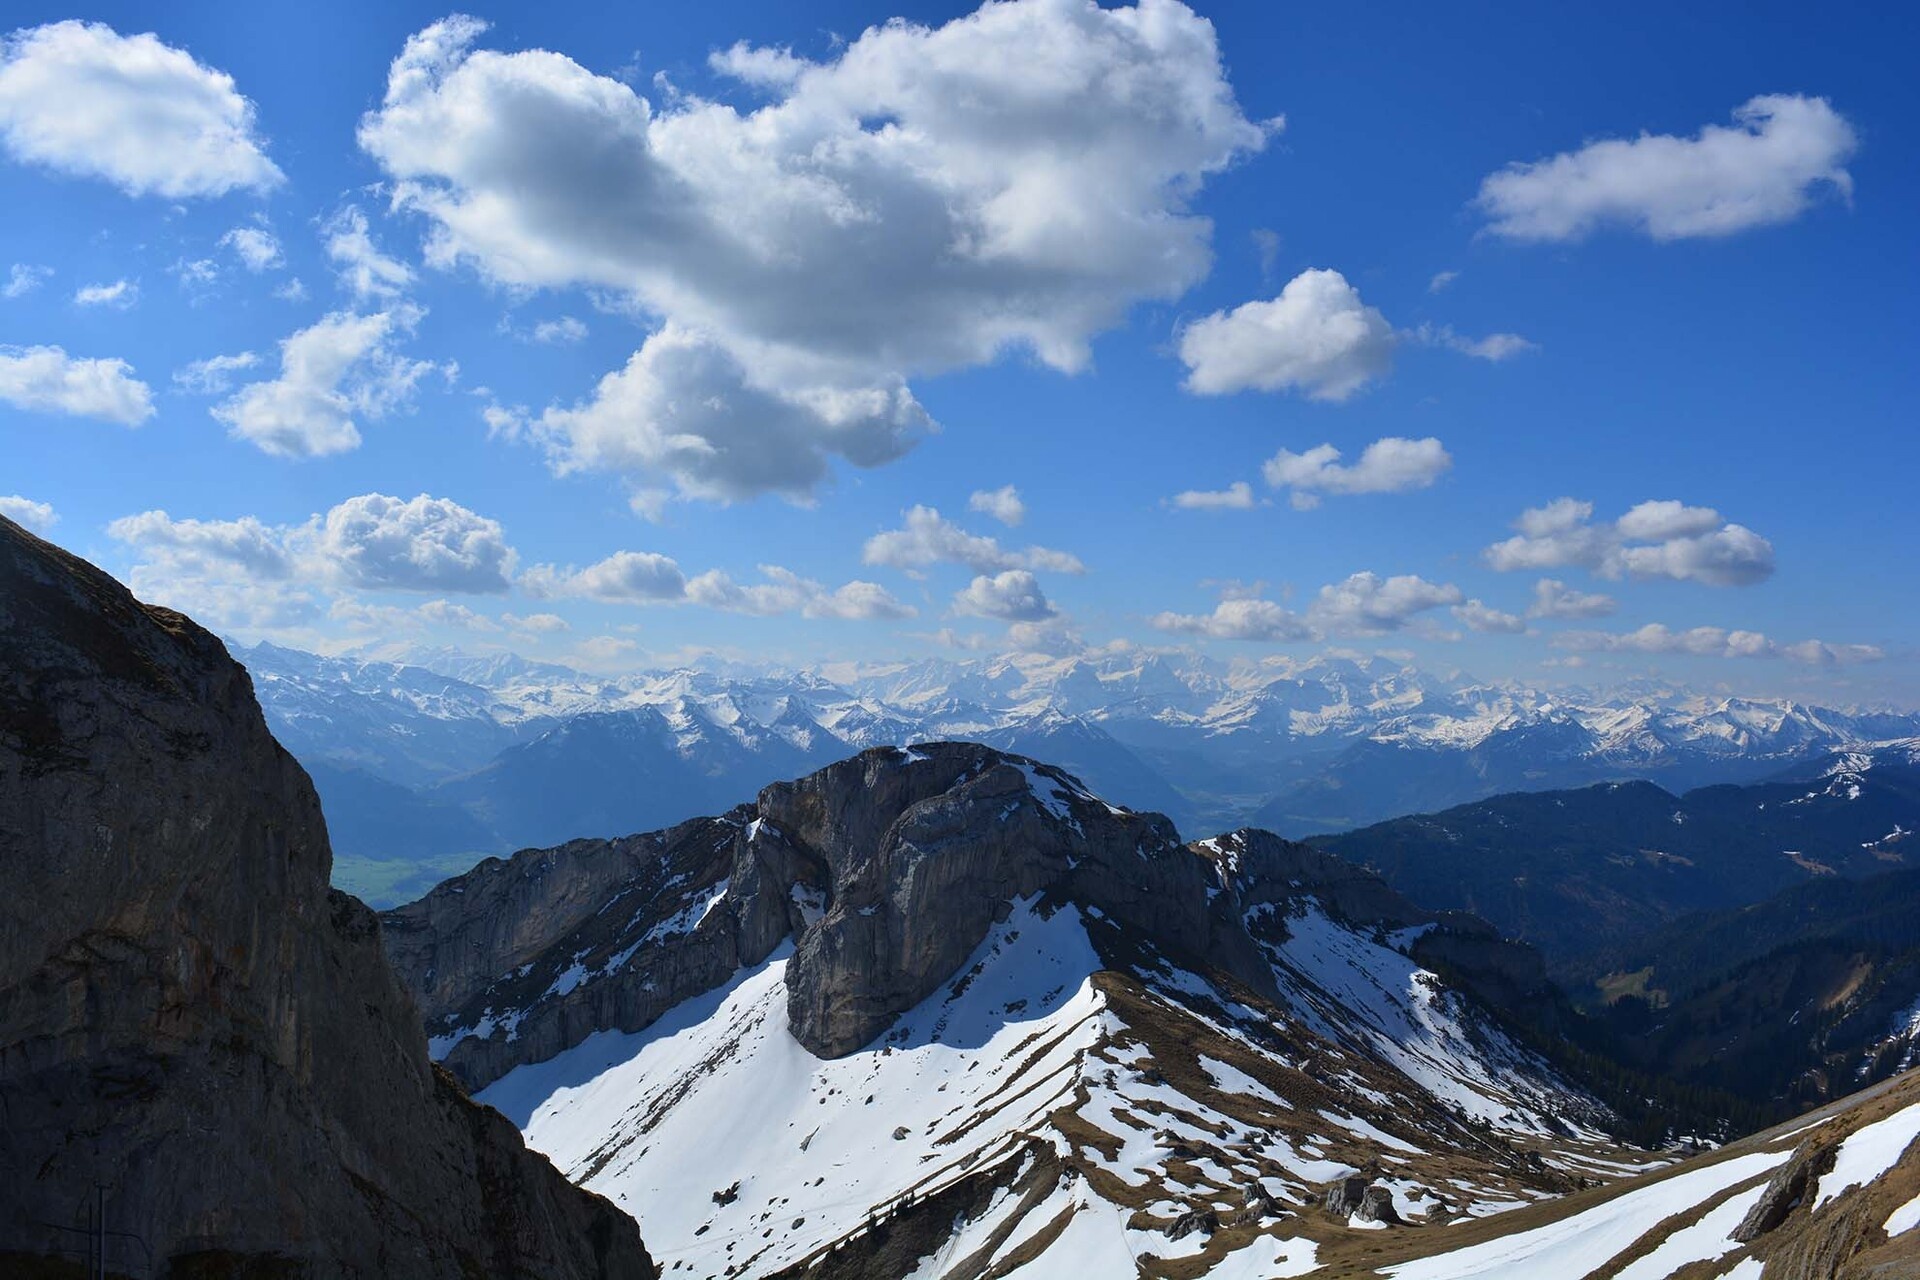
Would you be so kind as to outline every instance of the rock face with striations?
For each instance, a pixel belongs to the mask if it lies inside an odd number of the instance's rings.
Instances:
[[[599,1031],[640,1032],[674,1006],[718,987],[789,943],[787,1026],[796,1039],[820,1058],[851,1054],[954,975],[1016,900],[1035,896],[1078,904],[1114,927],[1100,934],[1232,978],[1270,1000],[1279,997],[1270,948],[1283,942],[1293,904],[1311,895],[1352,923],[1384,931],[1422,929],[1414,949],[1448,949],[1464,988],[1525,986],[1532,953],[1495,938],[1479,922],[1419,911],[1366,870],[1262,831],[1245,831],[1184,845],[1165,817],[1111,807],[1060,770],[972,743],[873,749],[797,780],[764,788],[755,804],[651,834],[570,844],[489,862],[383,917],[394,965],[417,994],[444,1065],[477,1089],[520,1065],[549,1060]]]
[[[179,614],[142,605],[107,575],[0,519],[0,1118],[0,1272],[85,1245],[75,1215],[103,1183],[110,1261],[151,1275],[648,1277],[655,1273],[630,1217],[567,1182],[497,1113],[472,1103],[428,1058],[415,1006],[383,958],[376,917],[356,900],[328,889],[331,855],[316,797],[303,771],[267,732],[246,673],[212,636]]]

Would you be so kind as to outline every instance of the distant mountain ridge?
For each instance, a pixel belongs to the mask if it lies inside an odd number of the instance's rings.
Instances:
[[[1713,698],[1648,686],[1608,695],[1555,693],[1441,678],[1376,659],[1338,658],[1221,663],[1190,654],[1140,653],[831,666],[812,671],[676,670],[607,678],[514,657],[418,648],[327,658],[265,644],[235,651],[254,673],[272,727],[300,760],[313,765],[328,810],[354,808],[358,818],[340,824],[343,853],[402,857],[365,836],[402,829],[417,833],[414,855],[496,853],[588,834],[616,836],[723,807],[734,797],[872,745],[964,738],[1063,763],[1103,793],[1168,815],[1184,830],[1221,830],[1249,822],[1293,836],[1332,831],[1517,790],[1544,790],[1641,777],[1678,789],[1719,782],[1752,782],[1835,751],[1920,735],[1920,715],[1845,712],[1782,701]],[[354,773],[407,789],[426,805],[358,783]]]
[[[1865,877],[1917,864],[1920,847],[1910,836],[1920,828],[1920,741],[1822,756],[1764,784],[1702,787],[1677,796],[1649,782],[1603,784],[1579,790],[1508,794],[1435,813],[1398,818],[1350,833],[1312,838],[1316,846],[1376,870],[1398,890],[1430,906],[1474,911],[1512,935],[1540,946],[1556,967],[1610,944],[1650,932],[1689,912],[1747,905],[1821,877]]]

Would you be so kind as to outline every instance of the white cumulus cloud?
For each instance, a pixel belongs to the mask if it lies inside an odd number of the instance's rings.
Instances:
[[[1523,513],[1515,523],[1517,535],[1486,548],[1485,557],[1490,566],[1500,571],[1521,571],[1573,566],[1584,568],[1608,578],[1635,577],[1692,581],[1714,586],[1747,586],[1766,580],[1775,569],[1772,543],[1745,526],[1725,521],[1718,511],[1669,500],[1642,502],[1612,523],[1593,523],[1593,503],[1563,497]]]
[[[930,428],[931,420],[903,382],[862,388],[785,389],[758,376],[713,336],[669,324],[647,338],[623,369],[604,376],[590,399],[569,408],[552,407],[530,424],[529,434],[544,443],[558,471],[601,470],[670,476],[683,495],[729,502],[771,492],[805,502],[827,475],[834,455],[860,466],[873,466],[900,456]]]
[[[933,27],[901,21],[871,28],[822,62],[740,45],[714,59],[715,70],[750,85],[765,104],[749,111],[670,90],[656,103],[556,52],[478,49],[484,23],[454,17],[415,34],[392,65],[382,105],[362,118],[358,139],[388,175],[396,203],[430,219],[429,260],[468,263],[506,285],[606,289],[663,318],[684,358],[689,340],[715,349],[668,381],[689,396],[646,396],[617,416],[639,438],[617,442],[603,423],[580,448],[565,417],[549,424],[563,441],[563,463],[659,474],[699,497],[810,492],[825,476],[825,458],[871,467],[898,457],[929,425],[906,384],[910,377],[979,364],[1018,348],[1063,371],[1085,367],[1093,335],[1119,324],[1136,301],[1178,297],[1209,269],[1211,225],[1187,207],[1202,180],[1263,145],[1271,127],[1247,120],[1228,86],[1211,25],[1174,0],[1111,9],[1072,0],[1014,0]],[[771,437],[780,466],[757,459],[747,409],[691,411],[691,393],[706,401],[743,401],[781,423]],[[659,353],[642,350],[626,381],[660,380]]]
[[[0,42],[0,138],[13,158],[64,173],[106,179],[130,194],[177,198],[221,195],[234,190],[266,191],[284,180],[254,128],[254,106],[236,90],[231,77],[149,34],[123,36],[106,25],[69,20],[18,31]]]
[[[1236,597],[1222,600],[1211,613],[1194,615],[1163,611],[1150,619],[1151,625],[1160,630],[1222,640],[1281,642],[1316,639],[1315,630],[1302,618],[1273,601],[1252,597]]]
[[[657,553],[621,551],[586,567],[562,569],[547,565],[534,566],[520,577],[520,586],[535,598],[582,598],[624,604],[692,604],[723,611],[759,616],[798,615],[805,617],[853,620],[890,620],[913,617],[917,612],[875,583],[855,580],[834,589],[777,565],[763,564],[758,568],[765,581],[741,585],[723,570],[711,570],[689,577],[674,559]]]
[[[942,517],[937,509],[917,505],[905,513],[903,527],[871,536],[863,547],[863,562],[912,572],[937,563],[951,563],[965,566],[977,574],[990,575],[1012,570],[1035,570],[1078,574],[1086,571],[1082,562],[1073,554],[1035,545],[1019,550],[1003,548],[995,538],[969,533]]]
[[[0,514],[35,532],[46,533],[60,518],[51,504],[32,500],[19,495],[0,496]]]
[[[21,410],[93,418],[135,427],[154,414],[150,387],[133,376],[133,367],[119,358],[72,358],[59,346],[14,347],[0,346],[0,400]]]
[[[1723,235],[1795,219],[1809,206],[1820,187],[1850,196],[1852,180],[1844,164],[1858,146],[1853,128],[1824,98],[1795,95],[1761,95],[1733,111],[1734,126],[1708,125],[1693,137],[1645,134],[1633,139],[1605,139],[1537,162],[1512,165],[1484,179],[1476,202],[1495,234],[1523,241],[1570,241],[1607,226],[1627,227],[1661,241]]]
[[[280,377],[247,385],[210,411],[237,438],[247,440],[271,455],[294,458],[323,456],[355,449],[362,440],[355,418],[378,419],[409,404],[418,381],[436,367],[430,362],[410,360],[397,352],[394,342],[411,331],[421,314],[416,308],[400,307],[367,315],[338,311],[282,340]]]
[[[1314,269],[1298,274],[1272,300],[1248,302],[1230,311],[1215,312],[1186,326],[1180,337],[1179,355],[1189,371],[1184,386],[1197,394],[1218,395],[1251,388],[1268,391],[1296,389],[1314,399],[1341,401],[1388,372],[1397,338],[1392,327],[1377,309],[1365,305],[1357,292],[1337,270]]]
[[[1297,454],[1283,448],[1263,465],[1263,475],[1270,487],[1291,490],[1290,500],[1297,509],[1309,509],[1318,505],[1321,495],[1405,492],[1429,487],[1452,466],[1452,458],[1437,438],[1412,439],[1387,436],[1368,445],[1354,464],[1340,465],[1341,451],[1326,443]]]
[[[447,499],[422,494],[408,500],[375,493],[348,499],[328,511],[314,534],[311,553],[322,558],[345,583],[362,588],[429,592],[496,593],[507,590],[516,558],[499,523]]]
[[[1011,569],[991,576],[983,574],[975,577],[969,585],[954,596],[953,606],[956,613],[1011,622],[1036,622],[1055,617],[1057,610],[1044,593],[1035,575],[1027,570]]]
[[[1463,603],[1463,594],[1457,586],[1429,582],[1416,575],[1397,575],[1384,578],[1371,572],[1359,572],[1336,584],[1323,586],[1307,610],[1307,621],[1323,633],[1351,636],[1381,635],[1402,629],[1417,616],[1429,610]]]
[[[1010,527],[1016,527],[1024,521],[1026,510],[1024,502],[1013,483],[994,490],[975,491],[969,497],[969,511],[985,514]]]

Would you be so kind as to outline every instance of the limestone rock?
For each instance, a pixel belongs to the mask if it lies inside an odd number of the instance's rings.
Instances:
[[[631,1219],[600,1198],[573,1187],[498,1114],[474,1104],[428,1058],[416,1008],[383,958],[375,915],[328,885],[331,856],[318,804],[307,776],[266,730],[247,675],[215,638],[177,613],[142,605],[107,575],[0,519],[0,1116],[0,1233],[15,1262],[53,1250],[98,1182],[106,1185],[106,1225],[144,1244],[154,1275],[643,1277],[655,1273]]]

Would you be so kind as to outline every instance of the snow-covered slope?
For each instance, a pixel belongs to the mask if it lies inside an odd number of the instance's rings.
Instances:
[[[1909,1075],[1714,1153],[1606,1189],[1516,1213],[1482,1229],[1464,1228],[1459,1247],[1432,1248],[1435,1242],[1410,1236],[1390,1242],[1378,1271],[1394,1280],[1528,1280],[1608,1276],[1613,1280],[1665,1280],[1669,1277],[1737,1280],[1860,1280],[1920,1273],[1920,1078]]]
[[[813,1258],[916,1205],[970,1197],[985,1204],[929,1238],[911,1273],[931,1275],[979,1251],[988,1265],[1022,1258],[1021,1276],[1130,1275],[1140,1253],[1260,1267],[1275,1257],[1311,1264],[1320,1237],[1372,1229],[1368,1222],[1317,1221],[1326,1186],[1366,1169],[1408,1223],[1488,1215],[1632,1166],[1599,1132],[1550,1117],[1599,1115],[1594,1105],[1512,1046],[1392,946],[1335,925],[1316,907],[1304,907],[1285,954],[1287,993],[1281,1010],[1226,993],[1206,977],[1163,961],[1131,973],[1108,968],[1093,940],[1103,925],[1079,908],[1018,903],[947,986],[900,1017],[868,1047],[841,1059],[816,1059],[787,1030],[789,946],[635,1035],[601,1032],[553,1060],[517,1068],[479,1095],[523,1125],[530,1144],[637,1216],[668,1275],[768,1275]]]
[[[634,1212],[668,1274],[762,1276],[798,1269],[862,1275],[1132,1275],[1147,1254],[1196,1274],[1271,1276],[1397,1223],[1412,1231],[1504,1212],[1660,1162],[1609,1139],[1607,1110],[1510,1037],[1479,992],[1524,983],[1523,957],[1468,921],[1420,912],[1365,872],[1256,831],[1181,846],[1163,820],[1103,803],[1068,774],[981,747],[935,743],[904,752],[883,748],[762,795],[756,805],[653,836],[523,855],[481,869],[386,917],[397,964],[418,991],[439,1051],[569,1174]]]

